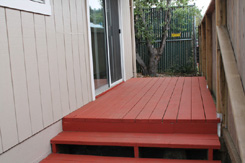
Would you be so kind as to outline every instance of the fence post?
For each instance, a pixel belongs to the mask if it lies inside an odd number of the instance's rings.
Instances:
[[[206,74],[207,84],[210,91],[212,91],[212,16],[210,15],[206,15],[205,19],[206,31]]]
[[[201,75],[202,71],[202,46],[201,31],[201,26],[199,26],[198,29],[198,38],[199,52],[199,72]]]
[[[193,47],[194,61],[194,70],[196,75],[197,69],[197,60],[196,45],[196,25],[195,27],[196,18],[197,17],[193,16]]]
[[[202,51],[201,49],[202,53],[202,75],[206,77],[206,41],[205,26],[205,20],[201,25],[201,35],[202,41],[201,39],[202,45]]]
[[[222,113],[223,117],[223,126],[225,127],[227,123],[227,113],[226,115],[227,109],[227,102],[224,101],[227,100],[228,100],[228,92],[226,84],[224,71],[222,58],[217,35],[216,36],[216,93],[216,103],[217,111],[218,113]],[[222,0],[215,0],[216,16],[216,25],[219,26],[225,26],[226,24],[226,2]]]

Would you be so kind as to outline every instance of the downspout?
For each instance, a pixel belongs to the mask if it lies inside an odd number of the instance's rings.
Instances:
[[[130,11],[131,27],[131,32],[132,48],[132,59],[133,73],[133,77],[136,78],[137,76],[136,61],[136,53],[135,38],[134,23],[134,13],[133,0],[129,0],[130,7]]]

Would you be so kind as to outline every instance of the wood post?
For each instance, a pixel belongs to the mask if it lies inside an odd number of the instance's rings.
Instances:
[[[225,26],[226,24],[226,1],[224,0],[215,0],[216,16],[216,25],[219,26]]]
[[[219,76],[220,80],[220,93],[219,91],[220,97],[220,103],[221,111],[223,114],[223,121],[222,126],[226,128],[228,125],[228,114],[227,116],[228,108],[228,88],[227,86],[225,74],[223,62],[221,60],[220,65],[220,72]]]
[[[57,148],[56,144],[52,143],[52,151],[53,153],[57,153]]]
[[[134,146],[134,156],[135,158],[139,158],[139,150],[138,146]]]
[[[212,16],[210,15],[206,15],[205,19],[206,33],[206,76],[208,87],[211,92],[212,88]]]
[[[201,34],[201,26],[199,26],[198,29],[198,37],[199,51],[199,71],[201,74],[202,70],[202,44],[201,39],[202,41],[201,37],[202,39]]]
[[[216,63],[217,69],[217,75],[216,88],[217,94],[216,92],[216,97],[217,111],[218,113],[222,113],[223,117],[222,125],[223,127],[227,127],[228,119],[227,115],[228,107],[228,90],[225,75],[223,63],[221,54],[219,44],[217,41],[217,47],[216,51],[217,59],[216,57],[217,61]]]
[[[213,160],[213,149],[208,149],[208,160]]]
[[[221,108],[221,101],[220,86],[220,68],[222,60],[221,59],[221,54],[219,44],[217,37],[216,38],[216,42],[217,40],[216,45],[216,77],[217,75],[216,80],[216,105],[217,111],[218,113],[222,113],[223,115],[223,112]]]
[[[205,23],[204,21],[201,25],[201,41],[202,45],[201,49],[202,48],[201,50],[202,54],[201,53],[202,59],[202,75],[206,77],[206,36],[205,31],[206,33],[205,27]]]
[[[217,75],[216,80],[216,102],[217,112],[223,114],[223,121],[222,125],[225,126],[227,126],[227,117],[226,115],[227,109],[228,91],[226,83],[225,74],[223,64],[222,57],[217,36],[216,37],[216,77]],[[226,1],[222,0],[215,0],[216,16],[216,26],[226,26]]]

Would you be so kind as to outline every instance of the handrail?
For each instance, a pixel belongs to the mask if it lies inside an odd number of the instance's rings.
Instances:
[[[230,98],[231,107],[233,115],[235,129],[237,137],[237,141],[238,147],[239,145],[240,156],[243,162],[245,162],[245,97],[243,88],[240,75],[239,74],[232,46],[227,29],[226,27],[220,26],[216,26],[217,31],[217,35],[220,47],[222,59],[224,67],[225,75],[228,89]]]

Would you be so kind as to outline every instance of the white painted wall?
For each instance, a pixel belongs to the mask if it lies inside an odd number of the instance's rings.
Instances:
[[[5,151],[29,138],[46,127],[51,125],[58,120],[92,100],[89,60],[88,47],[86,42],[88,42],[87,29],[87,25],[85,5],[85,0],[52,0],[51,3],[53,15],[48,16],[2,7],[0,7],[0,31],[1,35],[0,40],[0,106],[0,154]]]
[[[53,126],[49,126],[43,130],[39,133],[34,135],[30,138],[21,143],[17,146],[11,149],[4,153],[0,156],[0,162],[3,163],[36,163],[40,162],[43,158],[47,157],[51,152],[51,149],[50,140],[60,132],[62,131],[62,124],[61,120],[51,125]]]

